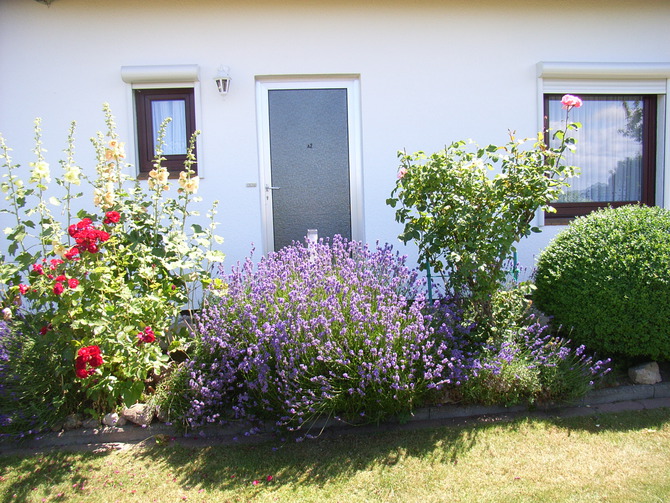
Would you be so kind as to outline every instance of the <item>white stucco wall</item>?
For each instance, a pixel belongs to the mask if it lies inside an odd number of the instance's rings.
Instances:
[[[527,0],[440,1],[268,0],[55,0],[50,7],[28,0],[1,0],[0,5],[0,131],[14,150],[14,159],[26,166],[31,159],[33,118],[43,117],[44,145],[54,166],[64,145],[69,121],[78,121],[78,160],[83,168],[93,169],[94,161],[88,138],[104,127],[100,104],[110,102],[123,138],[133,137],[129,87],[121,79],[120,68],[129,65],[199,64],[200,73],[200,106],[197,126],[203,131],[199,171],[205,178],[200,194],[208,200],[219,199],[221,228],[228,264],[245,257],[252,243],[262,243],[260,188],[247,188],[246,183],[259,181],[255,78],[260,75],[356,74],[360,76],[366,240],[397,243],[398,226],[385,202],[395,182],[397,149],[434,151],[455,139],[472,138],[483,144],[505,142],[508,128],[523,136],[535,135],[539,122],[536,65],[539,61],[658,62],[670,60],[670,1],[593,0],[542,2]],[[533,257],[559,229],[555,226],[521,246],[520,256],[525,266],[532,267]],[[230,66],[231,92],[224,98],[218,95],[212,80],[220,64]]]

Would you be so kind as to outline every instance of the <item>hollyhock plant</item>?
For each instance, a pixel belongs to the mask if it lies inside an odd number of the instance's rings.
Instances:
[[[93,140],[97,161],[93,170],[74,160],[74,123],[69,131],[65,159],[50,165],[63,167],[60,176],[48,167],[41,139],[40,120],[35,121],[35,145],[30,180],[22,181],[22,168],[11,160],[9,148],[0,134],[1,186],[4,201],[0,213],[14,224],[5,228],[6,254],[0,257],[0,307],[13,310],[12,331],[24,334],[27,348],[40,348],[39,358],[17,356],[12,363],[27,377],[23,380],[25,403],[40,402],[46,392],[52,405],[51,420],[88,409],[100,414],[133,404],[144,394],[146,377],[161,375],[172,362],[171,354],[189,349],[186,327],[178,323],[182,310],[198,309],[203,291],[211,282],[212,264],[223,260],[223,254],[214,247],[223,240],[214,234],[216,206],[206,215],[209,222],[192,222],[199,213],[195,193],[197,186],[194,134],[189,145],[181,183],[190,182],[180,191],[173,192],[161,152],[165,127],[160,128],[154,165],[155,185],[147,191],[147,184],[137,183],[133,169],[128,175],[122,143],[118,138],[110,109],[105,105],[106,134],[99,133]],[[81,352],[81,348],[97,347],[110,364],[101,365],[101,356]],[[29,383],[48,382],[53,384],[38,396]],[[90,182],[89,191],[78,188]],[[164,344],[155,343],[159,333]],[[95,371],[95,379],[85,379]],[[51,179],[58,187],[52,191]],[[50,213],[58,205],[58,214]],[[138,337],[138,327],[144,327]]]

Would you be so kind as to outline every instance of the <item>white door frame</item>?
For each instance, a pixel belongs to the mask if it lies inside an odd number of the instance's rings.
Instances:
[[[364,229],[362,160],[360,93],[360,82],[357,76],[345,75],[347,76],[275,76],[269,77],[257,76],[256,81],[257,120],[259,152],[259,173],[263,240],[263,250],[265,254],[274,251],[274,241],[272,203],[272,190],[266,190],[271,184],[271,165],[269,127],[269,91],[285,89],[324,89],[335,88],[347,90],[347,100],[349,152],[351,222],[352,240],[365,241]]]

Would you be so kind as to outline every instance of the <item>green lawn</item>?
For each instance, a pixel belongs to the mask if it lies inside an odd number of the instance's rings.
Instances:
[[[0,457],[0,502],[20,501],[125,502],[223,502],[227,501],[334,502],[590,502],[670,502],[670,408],[558,420],[523,419],[507,423],[481,423],[472,426],[352,435],[294,443],[267,442],[253,445],[213,446],[196,449],[170,444],[99,453],[83,452],[60,452]]]

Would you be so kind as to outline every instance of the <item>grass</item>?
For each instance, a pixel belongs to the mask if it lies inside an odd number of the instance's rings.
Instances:
[[[507,423],[481,423],[464,427],[388,432],[364,436],[355,434],[300,443],[274,442],[251,445],[213,446],[195,449],[169,443],[102,453],[57,451],[23,456],[0,456],[0,502],[178,502],[274,501],[285,502],[583,502],[670,502],[670,408],[567,419],[522,419]]]

